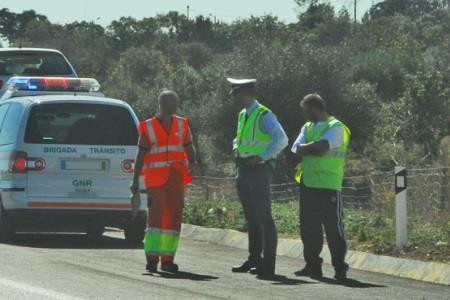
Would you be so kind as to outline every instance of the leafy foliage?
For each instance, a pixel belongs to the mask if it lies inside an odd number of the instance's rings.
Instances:
[[[226,165],[231,166],[230,143],[234,136],[236,115],[240,108],[230,101],[225,76],[258,77],[258,98],[276,113],[292,142],[304,121],[297,102],[307,93],[318,92],[326,99],[330,112],[348,124],[352,131],[351,158],[347,174],[359,173],[363,164],[355,161],[370,162],[371,168],[390,169],[394,163],[404,163],[408,165],[427,164],[442,160],[441,141],[450,134],[449,110],[450,48],[450,23],[449,0],[383,0],[371,8],[361,22],[354,23],[346,10],[338,12],[327,1],[311,0],[295,0],[301,9],[297,23],[285,24],[273,16],[253,17],[229,23],[220,22],[204,16],[188,19],[185,15],[175,12],[139,20],[129,17],[119,18],[105,28],[91,22],[78,22],[61,25],[51,23],[47,18],[32,11],[13,13],[6,9],[0,10],[0,33],[11,45],[56,48],[64,52],[81,76],[97,77],[102,83],[104,92],[109,96],[123,99],[131,104],[143,119],[151,115],[157,110],[157,96],[163,88],[175,89],[182,98],[182,113],[190,118],[206,173],[229,176],[233,167],[217,168]],[[286,149],[277,171],[277,181],[291,178],[295,159]]]

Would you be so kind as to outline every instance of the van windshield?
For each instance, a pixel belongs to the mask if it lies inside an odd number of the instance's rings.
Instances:
[[[135,123],[128,109],[121,107],[111,105],[89,104],[57,103],[59,104],[42,104],[34,106],[31,110],[28,120],[25,135],[25,143],[44,144],[65,144],[88,145],[137,145],[138,134]]]
[[[0,75],[9,75],[47,76],[62,76],[73,75],[73,71],[65,59],[61,54],[53,52],[49,52],[33,51],[29,52],[21,51],[2,51],[0,54]]]

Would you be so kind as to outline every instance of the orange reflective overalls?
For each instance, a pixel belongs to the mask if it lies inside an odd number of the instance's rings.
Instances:
[[[184,199],[184,187],[193,180],[189,173],[188,164],[188,157],[184,147],[192,139],[187,119],[173,115],[170,130],[166,130],[156,117],[140,123],[140,145],[147,145],[148,149],[144,159],[143,173],[145,177],[145,183],[149,199],[149,205],[144,247],[148,259],[158,262],[160,256],[163,263],[173,261],[178,245],[182,219],[182,211]]]

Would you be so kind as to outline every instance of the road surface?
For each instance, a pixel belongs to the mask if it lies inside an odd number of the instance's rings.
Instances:
[[[99,242],[88,241],[84,235],[20,235],[16,242],[8,244],[0,244],[0,299],[140,299],[341,299],[450,299],[450,287],[432,284],[373,273],[353,270],[348,274],[355,280],[345,285],[340,285],[331,279],[333,272],[329,265],[324,266],[325,279],[321,281],[295,277],[292,273],[304,263],[299,260],[282,257],[278,259],[277,276],[274,280],[260,280],[249,274],[232,274],[229,268],[246,257],[246,251],[182,239],[177,261],[184,272],[174,275],[163,273],[151,276],[144,271],[144,262],[143,251],[138,247],[130,247],[125,244],[121,233],[111,232]]]

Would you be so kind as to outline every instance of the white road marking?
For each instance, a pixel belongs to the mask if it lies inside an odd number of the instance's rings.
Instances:
[[[62,293],[54,291],[39,287],[34,286],[16,281],[11,280],[3,278],[0,278],[0,285],[9,288],[19,290],[25,293],[37,296],[41,296],[46,299],[69,300],[82,300],[84,299],[72,296]],[[34,298],[29,298],[32,299]]]

